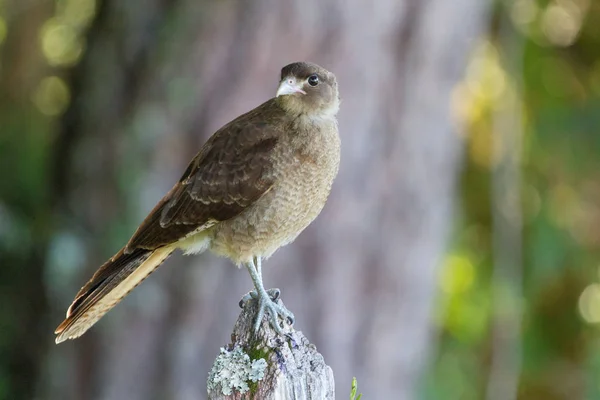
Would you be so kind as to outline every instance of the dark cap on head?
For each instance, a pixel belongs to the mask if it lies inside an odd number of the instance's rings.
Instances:
[[[277,94],[281,105],[290,111],[302,114],[327,115],[335,115],[339,108],[339,96],[336,78],[334,74],[316,64],[307,62],[296,62],[287,65],[281,69],[281,78]]]

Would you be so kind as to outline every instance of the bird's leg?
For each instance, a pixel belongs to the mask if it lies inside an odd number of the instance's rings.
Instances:
[[[254,264],[260,280],[262,281],[262,258],[260,257],[255,256],[254,259]]]
[[[254,264],[256,268],[260,280],[262,283],[263,278],[262,277],[262,258],[260,257],[254,257]],[[280,290],[277,288],[272,288],[266,290],[272,300],[275,301],[280,297]],[[252,290],[251,295],[254,298],[256,298],[256,292]]]
[[[241,309],[245,303],[251,299],[257,299],[258,295],[256,290],[252,290],[242,297],[239,303]],[[254,264],[256,268],[256,271],[261,282],[262,282],[262,261],[261,257],[257,257],[255,256],[253,260]],[[267,290],[266,290],[272,300],[275,301],[280,297],[280,290],[277,288],[272,288]]]
[[[279,289],[271,289],[269,292],[265,290],[262,282],[261,275],[255,264],[256,259],[252,261],[245,264],[245,265],[249,272],[255,287],[255,291],[250,292],[247,296],[257,299],[259,307],[255,322],[254,329],[256,333],[259,330],[265,311],[268,311],[269,317],[269,322],[275,331],[280,334],[284,334],[278,320],[279,315],[283,320],[288,319],[292,325],[294,321],[294,315],[283,306],[277,303],[277,299],[273,300],[271,296],[276,293],[279,298]]]

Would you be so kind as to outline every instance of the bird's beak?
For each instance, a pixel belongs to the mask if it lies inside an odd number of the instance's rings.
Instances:
[[[301,89],[301,85],[296,79],[292,78],[285,78],[280,84],[276,93],[276,97],[283,95],[288,95],[296,93],[300,93],[305,95],[307,93]]]

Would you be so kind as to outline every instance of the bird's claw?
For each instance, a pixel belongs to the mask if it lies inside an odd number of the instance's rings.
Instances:
[[[278,317],[280,317],[291,325],[293,325],[295,318],[292,312],[276,301],[280,293],[277,289],[277,297],[275,301],[272,300],[270,291],[267,291],[269,297],[262,296],[258,299],[259,303],[259,307],[254,326],[255,334],[259,331],[266,310],[268,315],[268,320],[273,329],[280,335],[284,334],[283,330],[279,322]]]
[[[246,303],[252,299],[257,299],[258,295],[256,290],[252,290],[246,294],[240,299],[239,303],[239,307],[243,309]],[[266,291],[269,296],[270,299],[275,302],[280,298],[280,293],[281,295],[280,289],[276,288],[273,288]]]
[[[277,302],[277,301],[280,297],[281,291],[280,293],[280,289],[276,288],[272,288],[267,290],[267,293],[272,301]]]
[[[253,290],[244,295],[239,302],[240,308],[244,308],[247,303],[252,300],[256,300],[258,303],[258,310],[254,326],[255,333],[259,330],[266,310],[269,323],[278,334],[283,334],[283,331],[278,319],[280,317],[291,325],[293,325],[295,318],[292,312],[291,312],[278,301],[282,292],[277,288],[272,288],[263,292],[263,295],[259,295],[257,291]]]
[[[239,304],[239,307],[243,309],[248,301],[249,301],[254,298],[251,293],[256,291],[252,291],[245,294],[240,300],[238,304]]]

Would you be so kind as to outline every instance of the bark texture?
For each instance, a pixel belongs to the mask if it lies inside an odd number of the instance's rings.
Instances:
[[[436,269],[445,248],[461,155],[461,143],[451,118],[449,104],[453,87],[462,76],[469,51],[484,25],[488,2],[477,0],[380,1],[344,0],[228,1],[150,0],[140,7],[137,3],[105,0],[90,34],[87,55],[74,74],[73,105],[65,117],[58,148],[56,181],[64,190],[60,203],[66,215],[64,233],[76,238],[86,249],[76,273],[66,279],[63,291],[54,298],[57,322],[72,296],[96,268],[121,246],[145,215],[176,180],[201,144],[220,126],[274,95],[280,67],[292,61],[311,60],[336,73],[343,100],[339,116],[343,161],[329,201],[319,218],[292,244],[264,263],[265,286],[281,286],[283,299],[297,317],[296,326],[312,338],[335,372],[340,399],[346,395],[340,388],[350,387],[351,377],[356,376],[366,399],[413,399],[433,339],[432,304],[436,290]],[[81,340],[51,349],[65,369],[48,373],[47,397],[99,399],[197,399],[206,396],[205,380],[219,345],[228,334],[237,312],[237,299],[252,287],[249,277],[226,261],[207,255],[185,258],[174,256]]]
[[[245,354],[255,355],[249,359],[254,362],[263,358],[266,362],[266,368],[261,373],[262,378],[256,381],[256,386],[246,391],[233,390],[231,394],[225,394],[222,385],[215,385],[219,375],[227,375],[239,373],[241,369],[236,365],[233,370],[229,370],[227,365],[217,365],[219,357],[213,366],[208,381],[208,399],[213,400],[233,400],[250,399],[273,400],[307,400],[312,399],[335,400],[334,376],[330,367],[326,365],[322,355],[317,350],[300,331],[296,331],[288,325],[284,326],[284,336],[278,335],[270,326],[265,318],[258,334],[254,334],[254,321],[257,310],[256,301],[247,302],[237,321],[231,337],[233,341],[227,346],[227,350],[232,351],[237,348],[241,349]],[[216,374],[219,369],[222,374]]]

